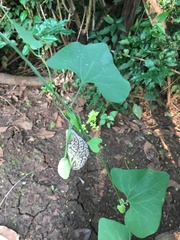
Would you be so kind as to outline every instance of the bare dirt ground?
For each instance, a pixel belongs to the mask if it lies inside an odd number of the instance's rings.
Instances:
[[[26,88],[10,87],[6,85],[0,85],[0,200],[1,202],[11,188],[7,197],[0,206],[0,225],[4,225],[15,230],[23,240],[38,240],[42,239],[51,240],[72,239],[85,240],[89,238],[77,237],[76,229],[86,228],[92,231],[90,239],[97,240],[98,221],[101,216],[123,222],[123,216],[116,210],[117,200],[115,194],[105,171],[95,155],[91,154],[85,166],[81,170],[72,172],[68,180],[62,180],[57,173],[58,162],[64,154],[66,124],[48,98],[35,88]],[[170,108],[166,109],[162,106],[154,106],[154,110],[150,113],[144,101],[143,106],[143,120],[138,120],[133,114],[126,117],[119,114],[115,125],[112,129],[102,128],[101,135],[104,147],[102,154],[110,168],[119,167],[126,169],[143,168],[147,167],[168,172],[171,180],[167,191],[160,227],[156,234],[145,239],[153,239],[160,233],[179,230],[180,224],[180,151],[179,143],[180,131],[180,119],[179,112],[180,102],[176,99],[172,99]],[[148,141],[157,151],[153,157],[146,147]],[[54,127],[50,126],[52,122],[56,123]],[[85,118],[85,113],[81,112],[82,117]]]

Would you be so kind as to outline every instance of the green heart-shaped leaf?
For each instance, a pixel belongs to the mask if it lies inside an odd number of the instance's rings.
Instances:
[[[98,226],[98,240],[129,240],[131,239],[131,235],[126,226],[119,223],[115,221],[108,219],[104,218],[100,218]]]
[[[93,83],[97,86],[104,97],[105,98],[110,101],[120,103],[124,102],[128,95],[130,90],[130,86],[129,82],[122,77],[119,71],[114,64],[112,56],[106,44],[102,43],[83,45],[78,42],[73,42],[66,46],[60,50],[52,57],[46,62],[48,66],[54,69],[59,70],[64,69],[68,69],[76,73],[80,78],[83,84],[88,83]]]
[[[126,170],[115,168],[111,170],[112,180],[115,186],[122,192],[127,196],[127,200],[130,204],[130,208],[128,210],[125,215],[125,224],[131,233],[140,238],[144,238],[156,232],[159,226],[160,221],[161,217],[162,207],[164,201],[166,190],[169,180],[169,175],[165,172],[161,172],[145,169],[130,170]]]
[[[102,142],[102,139],[100,138],[92,138],[92,139],[87,142],[87,143],[92,151],[95,153],[97,153],[101,150],[100,149],[98,145]]]

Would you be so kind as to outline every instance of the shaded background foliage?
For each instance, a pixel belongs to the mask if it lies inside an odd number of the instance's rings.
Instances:
[[[130,98],[139,95],[149,101],[155,101],[159,100],[160,95],[164,96],[169,91],[179,94],[178,80],[179,72],[178,73],[180,33],[179,32],[179,0],[158,0],[136,0],[138,1],[129,0],[125,1],[121,0],[109,1],[101,0],[97,1],[93,0],[80,1],[72,0],[48,0],[44,1],[38,0],[22,0],[13,2],[3,1],[1,2],[8,14],[9,18],[13,19],[25,28],[33,33],[35,37],[43,42],[43,47],[35,54],[41,54],[45,60],[49,58],[61,48],[73,41],[78,41],[84,44],[92,42],[103,42],[107,43],[113,55],[115,63],[125,78],[129,80],[133,91]],[[33,75],[31,71],[16,53],[0,38],[0,57],[1,61],[0,72],[5,72],[18,75]],[[1,22],[0,31],[8,36],[23,52],[40,72],[46,76],[46,71],[41,61],[33,54],[29,50],[28,46],[24,44],[12,27],[10,22],[2,11],[0,11]],[[88,90],[83,89],[84,94],[89,101],[91,106],[96,103],[100,95],[95,87],[90,86]],[[168,16],[162,21],[156,22],[154,17],[164,11],[166,11]],[[128,108],[128,104],[127,103],[120,109],[124,111]],[[167,80],[167,77],[173,75],[172,79]],[[75,84],[79,85],[77,78]],[[158,1],[161,7],[159,7]]]

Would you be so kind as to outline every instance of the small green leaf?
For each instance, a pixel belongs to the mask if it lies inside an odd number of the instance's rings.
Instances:
[[[160,14],[156,17],[156,22],[159,23],[163,23],[161,22],[165,21],[168,16],[168,12],[164,12]]]
[[[110,26],[103,28],[100,32],[99,31],[100,35],[105,35],[109,33],[110,31]]]
[[[70,174],[71,169],[72,167],[69,160],[67,158],[63,157],[59,162],[58,167],[58,174],[64,179],[68,179]]]
[[[98,145],[102,142],[102,139],[100,138],[92,138],[92,139],[87,142],[87,143],[92,151],[95,153],[97,153],[101,150],[100,149]]]
[[[118,112],[119,111],[111,111],[110,113],[110,117],[111,115],[114,119],[115,118]]]
[[[7,44],[5,42],[1,41],[0,42],[0,48],[2,48]]]
[[[142,118],[142,109],[139,105],[135,104],[134,103],[132,110],[135,115],[140,119]]]
[[[133,62],[134,61],[130,60],[126,63],[124,63],[120,66],[120,70],[123,70],[129,68],[131,65],[132,67]]]
[[[27,10],[23,10],[25,11],[21,12],[20,17],[21,23],[26,19],[27,15],[28,15]]]
[[[47,36],[42,36],[41,39],[43,42],[47,44],[47,43],[51,43],[58,40],[55,36],[51,35],[45,35]]]
[[[144,99],[148,101],[156,101],[156,96],[155,96],[152,94],[148,92],[144,94]]]
[[[55,123],[52,121],[51,120],[49,127],[50,129],[54,129],[55,127]]]
[[[19,0],[22,5],[25,5],[28,1],[29,0]]]
[[[123,204],[119,205],[117,205],[117,208],[120,213],[124,214],[126,210],[125,205]]]
[[[22,52],[23,55],[25,56],[29,53],[30,49],[28,45],[24,45]]]
[[[106,122],[106,120],[105,119],[101,119],[100,122],[100,124],[101,126],[105,124]]]
[[[114,45],[116,43],[118,38],[117,34],[115,34],[112,36],[112,41]]]
[[[113,24],[114,23],[114,19],[108,15],[103,17],[106,22],[110,24]]]
[[[21,38],[22,38],[24,42],[30,45],[30,47],[34,50],[41,48],[43,46],[42,42],[39,41],[35,39],[31,32],[29,31],[28,31],[19,24],[13,21],[13,25],[14,25]]]
[[[126,32],[126,30],[123,24],[119,24],[118,27],[119,30],[123,32]]]
[[[122,45],[130,45],[130,43],[128,39],[125,39],[118,42]]]
[[[145,62],[145,66],[149,68],[153,67],[154,66],[154,62],[150,59],[147,59]]]
[[[80,117],[78,115],[74,114],[74,112],[67,111],[66,113],[67,115],[70,119],[71,124],[74,126],[75,126],[76,129],[80,131],[81,130],[81,126]]]

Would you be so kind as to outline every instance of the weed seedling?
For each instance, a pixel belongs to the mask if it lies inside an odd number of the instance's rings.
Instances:
[[[109,128],[113,125],[114,125],[115,118],[118,112],[116,111],[111,111],[109,115],[108,115],[105,113],[100,116],[100,125],[105,125]]]

